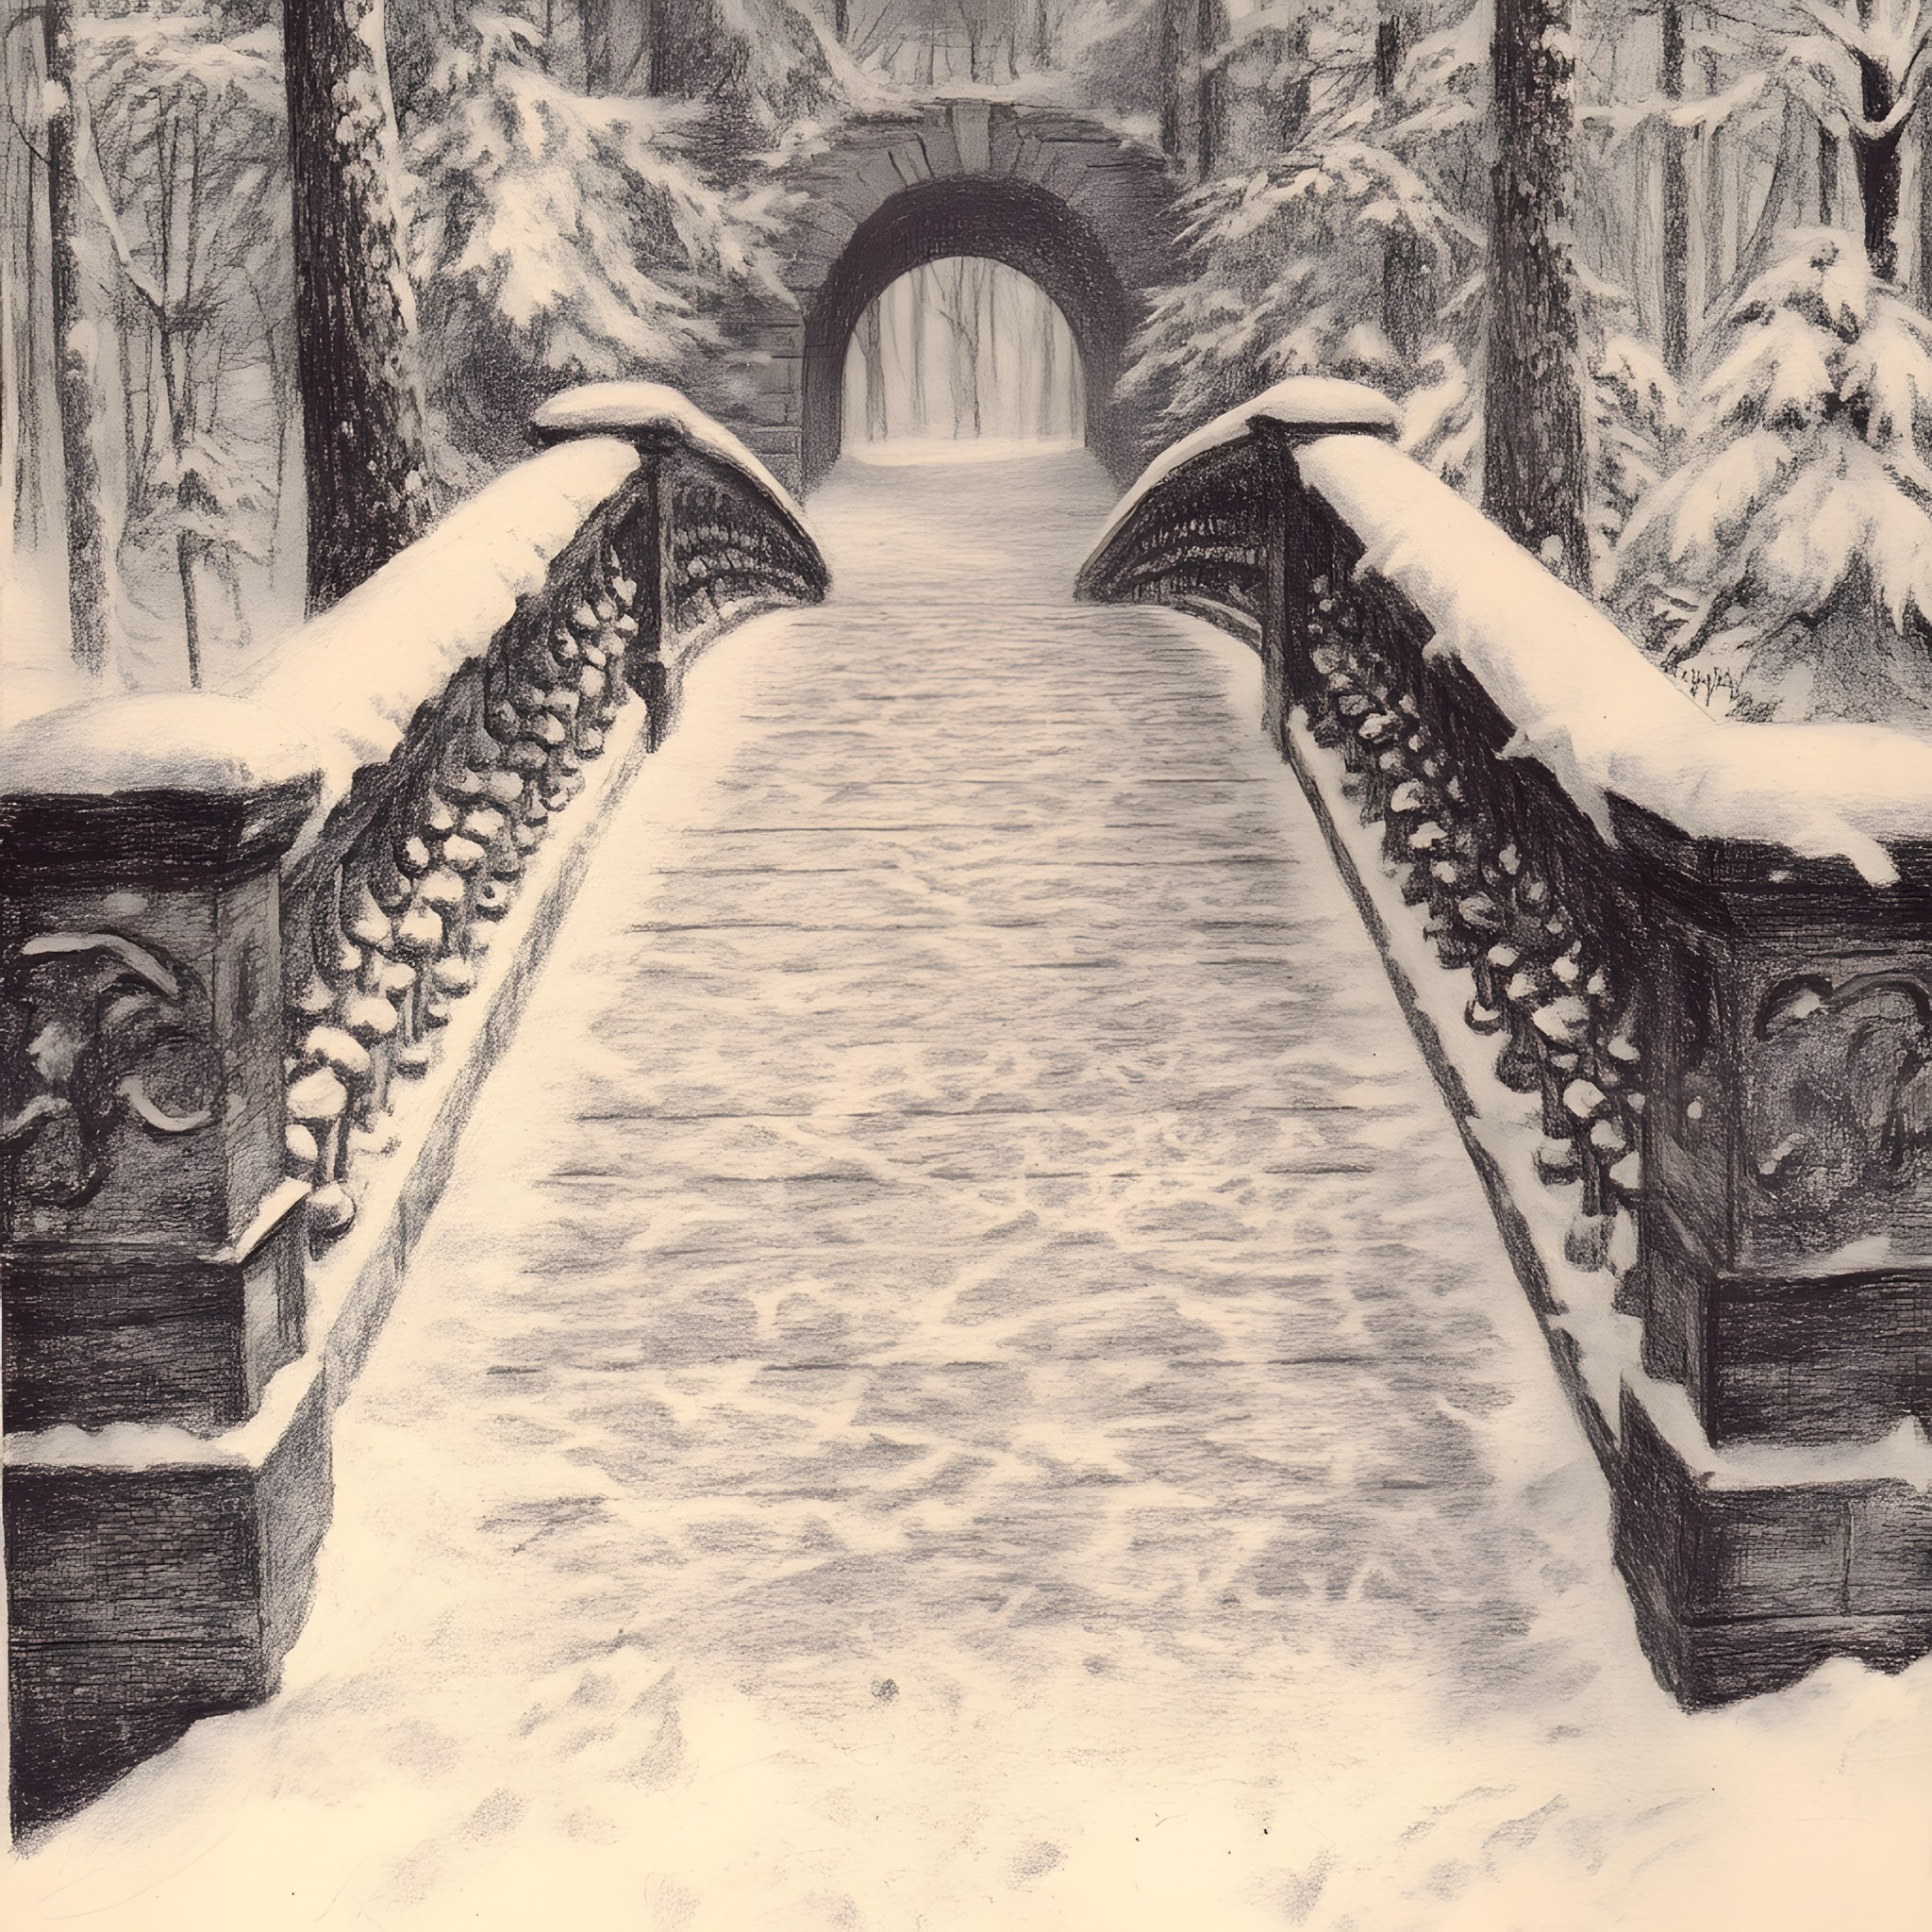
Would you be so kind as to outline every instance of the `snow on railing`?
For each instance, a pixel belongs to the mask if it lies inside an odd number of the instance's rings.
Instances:
[[[280,642],[240,695],[126,696],[52,712],[0,741],[0,1233],[4,1233],[7,1525],[14,1563],[15,1760],[62,1790],[89,1787],[179,1732],[182,1711],[228,1707],[263,1694],[301,1615],[314,1536],[327,1514],[326,1412],[372,1331],[441,1181],[470,1103],[581,873],[591,833],[675,717],[683,668],[717,629],[766,605],[822,597],[827,571],[797,507],[725,432],[662,391],[554,402],[532,435],[548,446],[482,491],[358,590]],[[176,1564],[183,1537],[241,1538],[192,1605],[157,1597],[147,1578]],[[156,1618],[186,1641],[201,1616],[255,1636],[154,1672],[142,1661]],[[74,1510],[139,1526],[72,1555]],[[75,1641],[105,1630],[77,1681]],[[73,1724],[74,1699],[103,1719]]]
[[[1078,575],[1081,595],[1176,605],[1242,637],[1262,657],[1265,725],[1295,770],[1378,936],[1498,1208],[1499,1219],[1620,1489],[1620,1550],[1667,1674],[1688,1697],[1721,1696],[1842,1648],[1890,1656],[1900,1640],[1878,1607],[1887,1576],[1909,1557],[1923,1582],[1910,1606],[1932,1630],[1932,1512],[1896,1506],[1900,1486],[1932,1480],[1932,743],[1877,725],[1758,725],[1714,719],[1591,605],[1386,440],[1397,419],[1373,391],[1287,384],[1158,458],[1109,520]],[[1509,1089],[1530,1103],[1517,1141],[1511,1132]],[[1779,1591],[1776,1641],[1757,1634]]]

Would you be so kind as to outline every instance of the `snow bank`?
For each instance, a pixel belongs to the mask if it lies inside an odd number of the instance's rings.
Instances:
[[[598,437],[569,442],[536,456],[488,485],[333,608],[292,632],[268,654],[243,693],[269,710],[302,722],[311,738],[324,789],[304,844],[364,767],[386,762],[399,747],[419,707],[439,695],[458,671],[486,651],[492,638],[513,616],[520,599],[542,590],[553,561],[635,472],[640,459],[633,446],[615,439]]]
[[[804,535],[810,530],[800,506],[749,449],[677,391],[664,385],[641,381],[604,381],[575,387],[549,399],[531,416],[531,437],[541,442],[597,433],[626,437],[652,430],[675,438],[698,453],[742,473],[779,506]]]
[[[1400,407],[1373,388],[1331,377],[1299,376],[1287,378],[1218,417],[1166,448],[1151,461],[1115,507],[1089,555],[1089,564],[1095,560],[1149,494],[1180,469],[1208,452],[1246,440],[1256,418],[1271,419],[1287,426],[1318,430],[1399,433],[1403,420]]]
[[[1319,441],[1297,454],[1299,473],[1365,543],[1364,563],[1403,590],[1433,625],[1430,651],[1463,662],[1517,729],[1507,753],[1537,758],[1609,839],[1608,795],[1616,794],[1692,836],[1774,845],[1808,858],[1844,858],[1874,886],[1897,880],[1886,844],[1932,836],[1932,741],[1876,724],[1751,724],[1715,719],[1583,596],[1559,582],[1488,519],[1407,457],[1374,437],[1343,435]]]

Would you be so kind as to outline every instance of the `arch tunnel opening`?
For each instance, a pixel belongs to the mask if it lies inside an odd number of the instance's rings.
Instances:
[[[924,275],[928,291],[941,265],[963,259],[989,262],[1033,285],[1063,322],[1072,362],[1078,366],[1078,434],[1118,478],[1132,462],[1111,397],[1134,319],[1134,307],[1099,242],[1076,209],[1037,184],[1012,177],[963,176],[926,181],[892,195],[855,230],[812,299],[807,321],[803,375],[802,472],[807,489],[821,481],[845,445],[848,419],[847,374],[856,337],[867,310],[905,276]]]
[[[1058,447],[1081,441],[1084,423],[1084,373],[1079,350],[1065,317],[1039,284],[1002,264],[983,258],[951,257],[913,270],[895,280],[865,309],[849,341],[843,369],[842,447],[890,455],[936,443]]]

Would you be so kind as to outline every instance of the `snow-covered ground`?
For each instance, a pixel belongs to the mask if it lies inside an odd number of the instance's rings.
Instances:
[[[1607,1500],[1461,1150],[1293,780],[1261,741],[1254,662],[1203,627],[1152,608],[1074,608],[1065,589],[1111,494],[1087,456],[1065,450],[1027,463],[844,465],[811,503],[838,577],[825,608],[758,621],[699,664],[680,730],[618,814],[337,1434],[338,1505],[312,1619],[269,1707],[208,1724],[10,1866],[6,1924],[128,1930],[344,1926],[1469,1928],[1919,1926],[1932,1917],[1932,1663],[1892,1678],[1837,1663],[1781,1695],[1687,1717],[1653,1684],[1608,1556]]]

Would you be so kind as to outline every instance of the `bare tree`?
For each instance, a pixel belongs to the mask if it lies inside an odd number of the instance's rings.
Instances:
[[[934,307],[950,328],[952,351],[950,365],[955,439],[964,434],[969,422],[974,438],[981,435],[983,425],[979,373],[981,342],[981,293],[978,273],[985,265],[973,258],[953,257],[936,266],[932,280],[935,291]]]
[[[1484,509],[1507,532],[1577,586],[1588,583],[1578,308],[1571,247],[1573,229],[1574,62],[1570,0],[1496,0],[1492,58],[1492,98],[1497,138],[1490,231]]]
[[[37,547],[44,528],[42,343],[42,279],[40,269],[41,181],[45,157],[32,142],[43,90],[32,17],[23,8],[13,13],[0,31],[0,83],[5,92],[3,110],[12,132],[0,154],[0,472],[9,501],[8,520],[0,534],[0,557],[8,552],[17,537]]]
[[[42,20],[45,60],[45,165],[51,253],[52,322],[64,484],[72,655],[84,671],[97,678],[105,671],[108,647],[107,572],[100,475],[95,444],[95,371],[92,331],[81,309],[81,195],[78,176],[79,112],[71,0],[42,0]]]
[[[908,405],[914,434],[924,434],[928,428],[928,407],[925,382],[926,318],[932,276],[929,267],[923,265],[911,272],[909,294]]]
[[[881,309],[880,302],[876,299],[864,310],[860,331],[864,372],[866,437],[868,441],[883,441],[888,433],[887,391]]]
[[[1037,358],[1040,384],[1037,430],[1041,439],[1051,437],[1057,429],[1056,409],[1057,401],[1058,312],[1054,305],[1042,296],[1038,306],[1041,324]]]

